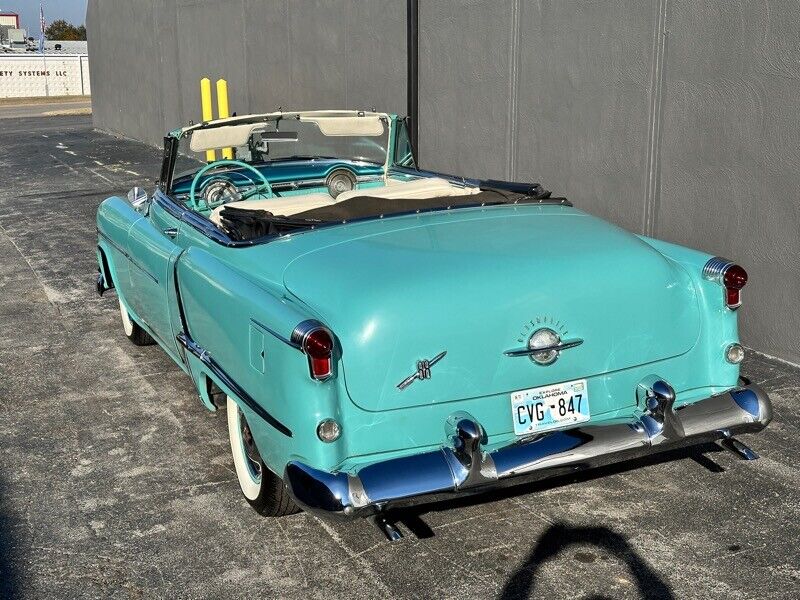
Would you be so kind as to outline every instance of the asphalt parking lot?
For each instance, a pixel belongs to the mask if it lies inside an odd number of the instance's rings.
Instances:
[[[224,416],[211,415],[200,404],[187,377],[156,347],[135,347],[123,336],[114,292],[98,299],[94,290],[95,210],[103,198],[152,181],[158,170],[160,150],[92,131],[90,116],[64,116],[0,120],[0,557],[0,597],[73,598],[390,598],[800,598],[800,480],[797,445],[800,416],[800,371],[751,353],[743,371],[767,389],[773,400],[776,418],[764,433],[741,438],[762,455],[749,464],[713,445],[607,469],[547,486],[537,485],[402,515],[406,538],[391,545],[369,522],[324,522],[303,513],[274,521],[258,517],[240,496],[229,451]]]

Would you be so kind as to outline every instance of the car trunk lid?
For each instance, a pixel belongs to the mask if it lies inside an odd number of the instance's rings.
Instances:
[[[699,315],[694,289],[686,272],[633,235],[573,208],[546,207],[498,207],[454,211],[448,214],[394,219],[383,230],[307,252],[290,263],[283,274],[285,287],[313,309],[334,332],[341,350],[342,372],[351,400],[366,410],[381,411],[481,397],[607,373],[679,355],[691,349],[699,336]],[[540,366],[526,356],[508,356],[505,352],[525,347],[532,332],[546,326],[565,339],[582,339],[583,343],[567,350],[550,366]],[[429,379],[417,380],[401,389],[398,385],[418,371],[418,361],[430,360],[444,352],[445,356],[430,368]],[[633,389],[630,398],[618,399],[622,405],[635,401]]]

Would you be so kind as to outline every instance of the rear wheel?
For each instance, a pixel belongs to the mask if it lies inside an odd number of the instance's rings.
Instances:
[[[277,517],[299,512],[282,480],[268,469],[261,458],[244,414],[234,401],[228,396],[227,401],[227,415],[229,436],[235,469],[242,493],[250,505],[262,516]]]
[[[129,340],[138,346],[144,346],[151,345],[155,343],[154,339],[136,323],[131,319],[121,299],[119,299],[119,303],[123,327],[125,333]]]

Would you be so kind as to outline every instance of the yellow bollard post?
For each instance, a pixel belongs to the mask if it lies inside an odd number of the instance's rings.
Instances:
[[[201,87],[202,120],[205,122],[208,121],[213,120],[213,112],[212,97],[211,82],[209,78],[203,78],[200,83]],[[206,150],[206,159],[208,163],[216,161],[216,154],[214,150]]]
[[[228,98],[228,90],[227,81],[223,79],[219,79],[216,83],[218,108],[218,118],[222,119],[230,117]],[[233,149],[229,147],[222,149],[222,159],[233,159]]]

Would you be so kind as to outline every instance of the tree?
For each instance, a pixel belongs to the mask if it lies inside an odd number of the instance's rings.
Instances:
[[[45,36],[48,40],[69,41],[86,41],[86,29],[84,25],[77,27],[64,20],[56,20],[46,27],[45,32]]]

